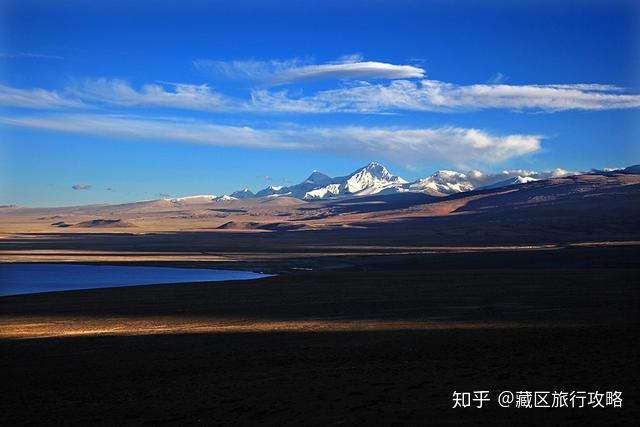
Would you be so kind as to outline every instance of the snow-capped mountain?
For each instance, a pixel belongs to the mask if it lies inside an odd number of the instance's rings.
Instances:
[[[447,195],[479,189],[493,189],[574,174],[577,173],[561,169],[547,170],[539,172],[523,170],[507,170],[492,174],[486,174],[480,171],[471,171],[466,174],[450,170],[440,170],[428,177],[411,182],[391,173],[382,164],[373,162],[345,176],[332,178],[316,170],[301,183],[289,186],[270,186],[255,193],[246,188],[224,196],[202,195],[169,199],[172,203],[181,204],[216,202],[227,202],[262,197],[289,197],[310,200],[319,200],[336,197],[359,196],[405,192],[429,193],[435,195]],[[623,169],[613,169],[605,171],[592,170],[592,173],[614,174],[619,173],[638,173],[640,166],[636,165]]]
[[[539,179],[534,178],[529,176],[524,177],[522,176],[518,176],[503,180],[483,187],[480,189],[495,189],[515,185],[538,181]]]
[[[332,182],[332,178],[318,171],[313,171],[313,173],[304,181],[298,184],[288,187],[276,186],[271,186],[257,192],[255,197],[278,196],[288,196],[302,199],[308,191],[324,186]]]
[[[420,192],[429,192],[429,190],[444,194],[450,194],[473,190],[474,186],[469,180],[465,174],[454,171],[446,170],[441,170],[426,178],[417,180],[408,186],[409,191]]]
[[[303,198],[308,199],[319,199],[344,195],[367,195],[376,194],[386,190],[401,188],[408,182],[402,178],[391,174],[385,167],[378,163],[373,162],[347,176],[335,178],[329,183],[313,190],[306,192]]]
[[[260,197],[269,196],[275,194],[276,194],[285,187],[283,186],[273,185],[259,191],[256,193],[256,197]]]
[[[229,195],[222,195],[224,196],[220,196],[213,199],[214,202],[223,202],[234,201],[238,200],[238,199]]]
[[[244,188],[246,189],[239,190],[234,192],[229,195],[225,195],[213,198],[213,201],[218,202],[231,201],[248,199],[256,197],[255,195],[250,189]]]
[[[231,194],[230,197],[232,197],[236,199],[245,199],[254,198],[255,194],[250,190],[246,188],[245,189],[236,191]]]
[[[366,195],[378,193],[386,188],[400,186],[409,182],[398,176],[392,175],[383,165],[373,162],[348,176],[344,185],[345,192],[348,194],[357,194]]]
[[[591,173],[598,174],[612,175],[617,174],[640,174],[640,165],[634,165],[623,168],[615,168],[593,169],[592,168]]]
[[[214,195],[195,195],[193,196],[189,196],[170,199],[164,199],[170,201],[175,204],[189,204],[206,203],[218,198]]]
[[[286,196],[314,200],[345,196],[360,196],[378,194],[389,194],[401,192],[424,192],[444,194],[451,194],[466,191],[470,191],[475,188],[465,174],[446,170],[438,171],[429,177],[412,182],[408,182],[399,176],[391,174],[388,169],[376,162],[372,162],[366,166],[346,176],[333,178],[316,171],[302,183],[288,187],[269,187],[256,193],[256,197],[273,196]]]

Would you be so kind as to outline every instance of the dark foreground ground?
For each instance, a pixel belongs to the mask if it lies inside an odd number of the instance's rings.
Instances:
[[[580,263],[566,263],[558,251],[536,253],[528,264],[526,254],[505,258],[500,269],[495,259],[484,264],[476,253],[466,265],[462,255],[434,264],[427,255],[412,257],[386,257],[346,270],[283,275],[258,281],[135,287],[0,298],[0,412],[3,424],[65,425],[120,424],[338,425],[549,424],[637,425],[640,414],[639,273],[635,248],[581,252]],[[497,406],[496,397],[501,390],[522,391],[623,391],[623,409],[504,409]],[[491,400],[482,408],[451,409],[453,391],[491,390]],[[451,268],[457,262],[474,268]]]
[[[638,329],[609,327],[533,328],[520,329],[371,332],[278,333],[154,335],[138,337],[118,336],[8,342],[2,343],[3,424],[77,425],[96,424],[112,425],[128,424],[331,425],[397,425],[454,424],[485,422],[492,425],[566,423],[608,425],[634,425],[638,419]],[[624,409],[500,409],[494,401],[482,409],[451,409],[452,391],[492,390],[494,400],[500,390],[624,390]]]

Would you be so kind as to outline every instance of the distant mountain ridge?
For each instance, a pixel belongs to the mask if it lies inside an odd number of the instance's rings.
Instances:
[[[443,194],[451,194],[461,192],[470,191],[474,189],[475,187],[470,181],[467,175],[455,171],[444,170],[438,171],[429,177],[415,181],[409,185],[409,191],[424,192],[434,191]]]
[[[311,175],[307,179],[300,183],[289,187],[275,186],[271,186],[257,192],[256,197],[279,196],[287,196],[302,199],[305,197],[306,193],[313,190],[329,184],[333,182],[332,178],[318,171],[313,171]]]
[[[221,202],[266,197],[288,197],[310,201],[341,197],[410,192],[441,196],[481,189],[494,189],[514,185],[525,184],[541,180],[578,174],[581,172],[572,172],[560,169],[539,172],[522,170],[508,171],[490,175],[486,175],[479,171],[471,171],[467,174],[451,170],[440,170],[428,177],[409,182],[401,177],[393,174],[380,163],[372,162],[348,175],[334,178],[315,170],[303,182],[289,186],[270,186],[254,193],[248,189],[236,191],[229,195],[217,196],[209,195],[184,197],[172,199],[173,202],[182,204],[208,201]],[[599,174],[640,174],[640,165],[634,165],[620,169],[593,170],[586,173]]]
[[[508,186],[528,183],[538,181],[540,180],[529,176],[516,176],[511,178],[492,184],[482,187],[482,189],[495,189]]]

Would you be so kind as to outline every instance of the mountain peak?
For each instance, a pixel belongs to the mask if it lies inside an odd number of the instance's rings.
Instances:
[[[231,197],[238,199],[244,199],[251,198],[255,197],[254,193],[250,190],[247,188],[233,192],[230,196]]]
[[[529,176],[522,176],[518,175],[518,176],[513,177],[482,187],[482,189],[494,189],[511,186],[512,185],[524,184],[540,180]]]
[[[321,185],[325,185],[331,182],[332,178],[316,170],[314,170],[305,181],[305,182],[310,183]]]
[[[406,183],[406,181],[400,177],[392,174],[382,165],[376,162],[371,162],[366,166],[356,171],[342,180],[340,193],[351,194],[357,193],[366,194],[374,194],[390,187],[394,187]]]
[[[393,178],[394,176],[390,173],[388,169],[381,164],[377,162],[370,162],[370,163],[351,174],[351,176],[361,175],[368,174],[375,178],[388,180]]]
[[[474,187],[465,174],[459,172],[448,170],[439,170],[429,177],[422,179],[416,181],[410,185],[410,189],[416,191],[422,191],[429,190],[444,194],[450,194],[473,190]]]
[[[381,164],[377,162],[370,162],[369,164],[359,170],[365,170],[373,174],[378,175],[391,175],[386,167],[385,167]]]

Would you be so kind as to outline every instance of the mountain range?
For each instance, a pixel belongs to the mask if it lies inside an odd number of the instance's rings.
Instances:
[[[180,204],[199,203],[205,201],[214,201],[221,202],[266,197],[290,197],[307,201],[353,196],[367,196],[376,194],[413,193],[422,193],[435,196],[441,196],[481,189],[495,189],[512,185],[523,184],[545,179],[574,175],[579,173],[560,169],[540,172],[523,170],[509,171],[488,175],[478,171],[471,171],[466,174],[450,170],[440,170],[428,177],[409,182],[401,177],[393,174],[384,166],[376,162],[372,162],[346,176],[332,177],[315,170],[302,182],[289,186],[270,186],[254,193],[246,188],[224,196],[202,195],[176,198],[171,200]],[[591,173],[638,173],[639,166],[635,165],[622,169],[592,170]]]
[[[247,190],[226,196],[201,195],[172,199],[160,199],[113,205],[108,204],[45,208],[0,207],[0,223],[4,232],[59,233],[132,233],[197,232],[201,231],[242,232],[330,231],[351,232],[369,230],[372,236],[379,232],[396,242],[399,236],[415,236],[417,232],[430,241],[469,242],[500,242],[552,240],[593,241],[637,240],[640,232],[640,166],[541,179],[544,175],[506,177],[503,173],[486,177],[471,172],[466,174],[450,171],[441,171],[428,178],[409,183],[387,172],[379,165],[370,165],[344,177],[331,178],[316,172],[302,183],[285,188],[264,189],[268,195],[257,197]],[[326,198],[309,199],[308,193]]]

